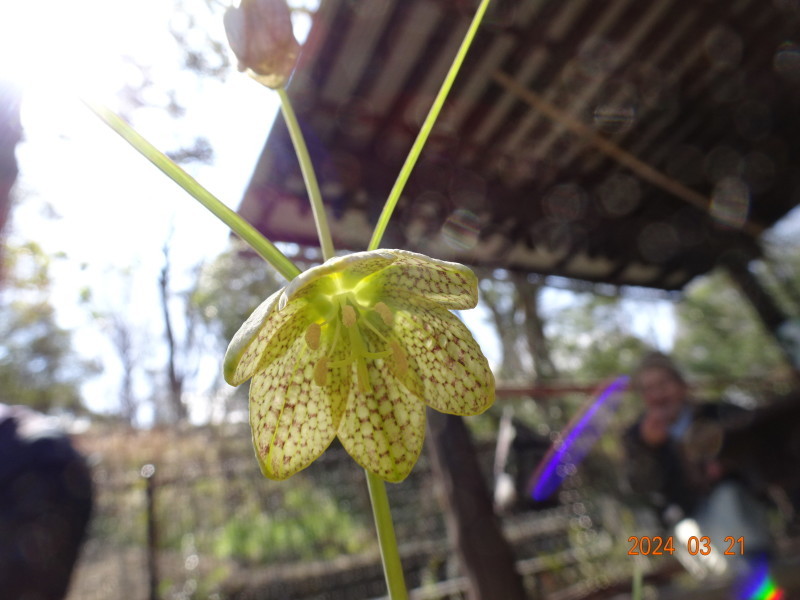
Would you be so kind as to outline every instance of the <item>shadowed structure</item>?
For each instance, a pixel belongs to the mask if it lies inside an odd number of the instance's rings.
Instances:
[[[644,286],[672,292],[719,265],[726,267],[774,334],[787,318],[762,292],[746,265],[761,254],[760,235],[800,202],[800,143],[800,5],[789,0],[656,0],[648,3],[634,0],[498,0],[493,3],[384,237],[383,248],[402,248],[479,267],[570,278],[575,285]],[[322,0],[289,90],[319,177],[336,248],[364,250],[383,204],[467,28],[477,3],[472,0]],[[476,468],[446,458],[472,455],[464,423],[448,418],[432,432],[433,454],[445,492],[449,532],[471,577],[473,598],[498,598],[519,589],[490,564],[508,563],[508,550],[493,524],[490,503]],[[298,259],[319,262],[316,234],[300,171],[283,120],[277,119],[238,211],[271,239],[299,244]],[[486,527],[483,542],[469,535],[477,526]]]
[[[608,1],[500,0],[493,4],[391,223],[383,243],[469,264],[568,277],[587,281],[678,290],[698,274],[706,273],[734,250],[748,260],[759,255],[758,235],[798,203],[800,186],[794,167],[800,158],[800,45],[797,3],[713,0]],[[323,0],[289,89],[319,173],[337,248],[364,249],[376,218],[471,18],[474,1],[377,0],[369,3]],[[285,126],[277,119],[239,211],[271,238],[314,247],[317,243],[303,184]]]

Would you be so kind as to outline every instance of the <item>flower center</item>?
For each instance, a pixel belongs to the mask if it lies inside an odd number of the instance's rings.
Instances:
[[[378,302],[371,306],[365,306],[358,302],[353,293],[349,292],[333,296],[330,317],[321,323],[313,322],[306,328],[305,339],[309,349],[318,350],[324,343],[326,351],[314,367],[314,380],[316,384],[322,386],[326,385],[330,369],[337,368],[351,369],[354,363],[359,390],[363,393],[372,393],[372,387],[366,360],[390,359],[393,364],[395,374],[401,377],[408,371],[408,361],[405,351],[395,339],[388,339],[380,330],[381,325],[391,328],[394,322],[394,314],[384,302]],[[346,357],[339,360],[330,360],[335,352],[345,348]]]

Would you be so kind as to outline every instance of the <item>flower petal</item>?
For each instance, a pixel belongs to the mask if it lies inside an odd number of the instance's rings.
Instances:
[[[417,460],[423,444],[425,429],[425,405],[406,390],[393,375],[385,361],[378,360],[369,365],[368,371],[373,393],[361,393],[356,385],[352,386],[344,415],[339,426],[338,435],[344,447],[357,463],[369,471],[390,482],[399,482],[407,477]]]
[[[407,354],[408,372],[403,383],[428,405],[441,412],[466,416],[480,414],[494,403],[494,378],[487,361],[469,330],[455,315],[444,309],[425,307],[408,303],[395,303],[395,325],[393,334]]]
[[[394,261],[372,276],[365,278],[359,288],[366,287],[372,295],[391,298],[398,297],[409,297],[421,303],[433,303],[444,308],[453,309],[466,309],[476,307],[478,300],[478,280],[474,273],[466,266],[456,263],[433,259],[424,255],[403,250],[383,250],[381,252],[397,257]]]
[[[353,288],[362,278],[382,269],[396,260],[395,256],[386,251],[372,251],[368,252],[360,252],[330,259],[322,264],[307,270],[293,279],[286,287],[281,302],[284,304],[295,299],[309,296],[316,292],[321,292],[331,294],[342,290],[332,289],[338,287],[344,289]],[[326,277],[337,273],[341,274],[341,279]]]
[[[314,383],[314,368],[328,351],[324,344],[315,351],[307,346],[299,325],[286,327],[294,334],[294,344],[254,376],[250,391],[250,418],[254,445],[262,472],[271,479],[284,479],[306,467],[323,453],[335,436],[344,411],[345,403],[350,385],[350,372],[343,369],[330,369],[326,384],[321,386]],[[335,360],[343,357],[334,355]]]
[[[258,365],[266,341],[262,341],[262,333],[269,334],[269,332],[264,330],[268,320],[274,313],[282,290],[279,290],[266,299],[262,304],[258,306],[233,337],[226,351],[223,364],[223,372],[225,379],[230,385],[237,386],[253,376]]]
[[[279,290],[258,307],[242,326],[230,343],[224,359],[223,373],[227,382],[231,385],[239,385],[251,377],[257,369],[264,367],[286,352],[294,342],[294,335],[298,333],[302,336],[308,326],[318,315],[307,298],[301,298],[280,307],[283,290]]]

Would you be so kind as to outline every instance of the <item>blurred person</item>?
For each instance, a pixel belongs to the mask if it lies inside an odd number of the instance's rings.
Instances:
[[[25,407],[3,404],[0,389],[0,600],[62,600],[66,596],[72,572],[89,522],[92,506],[91,476],[85,461],[55,420]],[[0,267],[3,253],[3,231],[11,211],[12,188],[19,173],[14,150],[22,135],[19,90],[8,82],[0,81]],[[0,268],[0,288],[3,283],[3,272]]]
[[[81,454],[75,449],[68,436],[57,424],[56,420],[25,407],[0,404],[0,598],[7,600],[61,600],[66,597],[70,580],[89,521],[92,507],[92,489],[90,472]]]
[[[725,431],[739,429],[751,419],[748,411],[724,402],[700,403],[693,401],[685,378],[673,361],[664,354],[653,352],[644,357],[632,375],[632,388],[642,399],[644,406],[641,416],[627,431],[624,438],[627,457],[626,465],[628,480],[633,491],[642,495],[657,512],[664,526],[673,530],[679,537],[708,536],[714,549],[705,566],[710,572],[721,573],[726,569],[722,558],[727,547],[726,538],[743,539],[744,553],[749,556],[762,556],[771,552],[771,541],[766,515],[766,504],[747,484],[747,479],[734,462],[725,459]]]

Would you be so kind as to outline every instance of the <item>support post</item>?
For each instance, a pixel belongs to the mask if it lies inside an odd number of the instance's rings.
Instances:
[[[747,256],[739,251],[725,256],[723,264],[729,275],[744,296],[748,299],[767,330],[776,340],[788,364],[792,367],[796,381],[800,383],[800,358],[784,336],[779,335],[779,331],[790,321],[789,317],[775,302],[769,293],[750,270],[748,265],[749,261]]]
[[[11,83],[0,79],[0,260],[2,256],[2,236],[3,230],[10,213],[11,203],[11,190],[15,183],[18,173],[18,168],[14,150],[22,137],[22,129],[20,119],[20,91]]]
[[[154,465],[150,464],[145,464],[141,470],[141,475],[145,481],[146,518],[147,524],[147,551],[146,560],[148,575],[148,600],[158,600],[158,587],[159,583],[158,579],[157,560],[157,526],[155,514],[155,476],[156,470]]]
[[[456,550],[470,584],[470,600],[526,600],[527,596],[520,576],[517,572],[512,550],[502,533],[498,519],[494,513],[489,492],[481,471],[470,435],[461,417],[439,413],[428,409],[430,451],[433,472],[444,513],[448,534]]]

